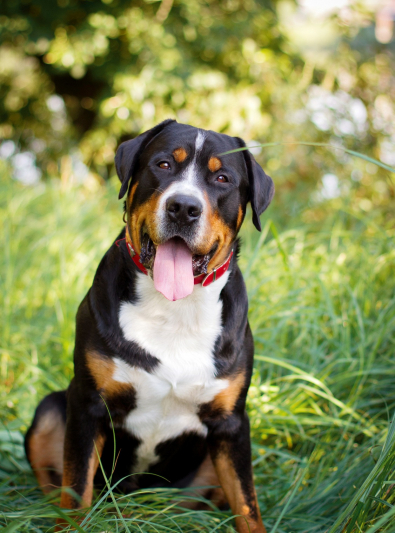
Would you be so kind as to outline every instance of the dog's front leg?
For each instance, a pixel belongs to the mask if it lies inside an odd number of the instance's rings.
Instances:
[[[249,421],[246,413],[240,414],[233,414],[210,427],[208,439],[211,456],[221,485],[233,513],[236,517],[236,528],[239,533],[267,533],[261,518],[253,481],[249,425]]]
[[[90,506],[92,501],[94,477],[99,464],[99,460],[104,446],[105,439],[100,427],[99,421],[89,413],[87,409],[82,409],[77,398],[69,390],[66,432],[65,436],[61,504],[61,508],[72,509],[77,509]],[[67,487],[71,488],[79,498],[74,497],[69,491],[63,490]],[[67,525],[65,521],[59,518],[57,527]]]

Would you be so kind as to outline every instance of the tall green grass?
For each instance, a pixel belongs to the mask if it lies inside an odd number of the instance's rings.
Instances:
[[[293,532],[366,533],[395,531],[395,423],[391,420],[395,411],[395,255],[393,222],[373,210],[368,216],[336,200],[289,218],[286,227],[281,220],[286,208],[276,201],[263,219],[264,229],[260,236],[247,220],[242,231],[243,246],[240,261],[247,284],[250,302],[250,321],[256,341],[255,367],[248,403],[251,425],[255,481],[264,522],[271,533]],[[3,170],[0,181],[1,269],[0,288],[1,308],[0,397],[0,524],[8,531],[51,531],[60,510],[41,494],[24,458],[22,438],[38,401],[50,391],[66,387],[72,375],[72,358],[75,310],[90,284],[99,260],[122,226],[122,209],[117,200],[117,182],[98,187],[92,180],[79,187],[57,181],[42,183],[32,188],[16,184]],[[178,492],[166,490],[142,491],[130,497],[119,496],[114,489],[114,500],[105,493],[98,496],[79,528],[83,532],[109,531],[151,532],[233,531],[231,514],[217,511],[178,511]],[[325,217],[314,217],[314,210],[325,210]]]

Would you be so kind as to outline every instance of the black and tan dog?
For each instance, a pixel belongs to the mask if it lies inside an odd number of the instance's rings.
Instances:
[[[75,376],[67,390],[50,394],[39,404],[25,443],[27,456],[42,488],[47,492],[54,486],[71,487],[79,497],[74,499],[67,490],[62,492],[61,507],[72,508],[91,505],[93,486],[103,483],[98,453],[107,476],[111,476],[114,458],[112,423],[115,429],[117,461],[111,483],[121,480],[118,489],[128,493],[141,487],[191,487],[219,485],[218,489],[203,494],[220,505],[227,501],[236,517],[238,532],[264,533],[253,482],[248,418],[244,407],[253,365],[253,340],[247,318],[248,304],[244,282],[237,263],[237,235],[245,215],[247,203],[251,202],[254,225],[260,230],[259,215],[267,208],[274,194],[273,183],[247,150],[221,155],[225,152],[246,146],[242,140],[168,120],[119,147],[115,161],[121,184],[120,199],[126,194],[126,227],[102,259],[91,288],[78,309],[74,360]]]

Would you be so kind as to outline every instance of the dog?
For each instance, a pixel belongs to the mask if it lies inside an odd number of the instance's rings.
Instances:
[[[254,226],[261,231],[259,217],[269,205],[274,195],[273,181],[258,164],[241,139],[166,120],[138,137],[120,144],[115,157],[115,165],[121,184],[119,198],[126,196],[124,219],[126,226],[100,262],[91,287],[77,311],[74,359],[75,375],[66,391],[52,392],[40,402],[25,440],[26,455],[44,493],[56,487],[70,487],[75,492],[62,491],[61,508],[75,509],[91,505],[94,487],[106,483],[101,469],[118,489],[127,494],[144,487],[219,487],[202,489],[200,493],[220,507],[228,504],[234,514],[238,533],[265,533],[254,488],[251,456],[249,422],[245,407],[252,371],[254,347],[247,316],[248,304],[245,285],[237,261],[239,247],[238,234],[250,202]],[[113,430],[116,438],[115,464]]]

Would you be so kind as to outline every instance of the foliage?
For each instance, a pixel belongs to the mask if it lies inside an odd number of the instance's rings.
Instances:
[[[292,60],[281,49],[282,38],[277,29],[273,4],[257,0],[217,2],[183,1],[143,2],[113,1],[69,2],[21,1],[6,5],[2,22],[3,53],[10,54],[10,48],[40,59],[40,70],[52,79],[52,90],[63,96],[70,116],[77,130],[76,135],[86,160],[99,169],[112,165],[115,147],[122,136],[135,134],[170,116],[176,115],[182,121],[233,133],[265,128],[270,121],[268,115],[260,111],[261,99],[270,100],[269,87],[283,83],[292,68]],[[10,136],[23,130],[25,145],[31,141],[20,112],[30,107],[35,94],[21,94],[5,81],[7,98],[4,103],[3,120]],[[249,73],[250,65],[245,56],[267,47],[267,53],[261,52],[266,66],[260,67],[252,78]],[[260,98],[257,97],[257,88],[252,85],[257,76],[265,73],[266,83],[259,83]],[[34,85],[31,75],[28,71],[25,77]]]
[[[268,141],[310,141],[340,143],[392,164],[395,141],[395,116],[394,41],[384,45],[374,39],[374,11],[363,2],[351,1],[349,9],[324,20],[303,20],[303,13],[292,2],[261,0],[160,0],[138,0],[131,2],[124,0],[60,0],[49,3],[45,0],[17,0],[4,3],[0,23],[0,125],[2,136],[14,140],[22,150],[32,150],[45,173],[56,176],[59,156],[77,148],[88,166],[105,178],[112,175],[114,151],[120,140],[135,135],[167,117],[253,140]],[[295,189],[315,182],[328,172],[338,175],[348,158],[329,158],[326,152],[281,148],[267,152],[266,167],[286,189]]]
[[[240,262],[246,278],[250,302],[250,319],[256,341],[255,368],[248,401],[253,441],[254,470],[260,506],[268,529],[274,532],[340,532],[347,522],[347,532],[393,531],[395,449],[394,426],[389,424],[395,409],[395,380],[393,360],[395,337],[394,221],[386,213],[382,192],[368,214],[360,208],[365,185],[355,182],[361,188],[345,198],[327,200],[318,197],[300,212],[292,215],[284,199],[276,198],[264,221],[264,229],[260,236],[247,219],[243,231],[243,249]],[[22,435],[31,419],[35,405],[47,392],[66,387],[71,376],[75,311],[90,283],[98,262],[121,228],[122,209],[116,200],[119,184],[115,178],[102,187],[92,178],[77,186],[70,180],[51,180],[27,188],[10,179],[7,169],[1,169],[1,258],[2,330],[0,412],[4,424],[0,434],[0,523],[13,531],[50,531],[58,509],[42,496],[24,458]],[[179,513],[176,505],[178,493],[159,489],[155,493],[143,491],[132,498],[116,496],[116,506],[105,498],[97,499],[82,527],[83,531],[184,531],[230,531],[231,514],[216,511]]]

